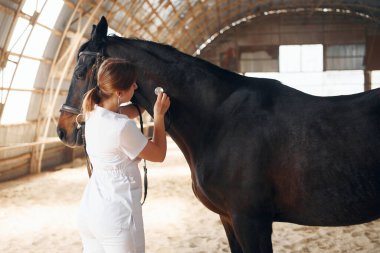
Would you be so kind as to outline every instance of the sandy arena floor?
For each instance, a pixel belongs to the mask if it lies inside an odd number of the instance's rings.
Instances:
[[[0,253],[24,253],[28,252],[37,253],[78,253],[82,250],[80,238],[76,226],[76,214],[82,192],[88,179],[86,169],[78,160],[71,168],[66,168],[53,172],[47,172],[37,175],[30,176],[0,184]],[[230,252],[225,234],[217,215],[208,210],[194,197],[191,187],[190,171],[181,153],[174,143],[170,140],[167,160],[162,164],[148,163],[149,188],[146,203],[143,208],[146,237],[146,253],[209,253]],[[273,245],[275,253],[306,253],[310,252],[347,253],[355,252],[366,253],[380,253],[380,220],[371,223],[355,226],[335,228],[308,227],[282,223],[273,223]]]

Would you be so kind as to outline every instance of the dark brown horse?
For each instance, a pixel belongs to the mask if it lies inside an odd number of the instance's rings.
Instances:
[[[169,46],[146,41],[107,36],[107,22],[104,18],[94,27],[91,39],[81,47],[66,104],[60,117],[57,132],[64,143],[73,146],[81,144],[80,131],[76,128],[74,108],[80,108],[82,96],[92,85],[89,80],[97,68],[91,68],[100,56],[125,58],[138,66],[138,89],[133,100],[152,114],[155,99],[154,88],[160,84],[171,98],[172,103],[167,121],[168,132],[183,152],[191,169],[194,193],[205,206],[220,215],[233,253],[244,252],[272,252],[271,234],[272,222],[276,221],[318,226],[343,226],[368,222],[380,217],[380,89],[348,96],[318,97],[309,95],[283,85],[276,80],[245,77],[220,68],[209,63],[182,53]]]

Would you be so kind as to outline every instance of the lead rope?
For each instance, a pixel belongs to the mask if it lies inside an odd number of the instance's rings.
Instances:
[[[142,205],[144,204],[147,196],[148,185],[147,170],[146,164],[146,160],[145,159],[143,160],[144,164],[143,166],[144,172],[144,195],[143,200],[141,204]],[[139,106],[133,103],[131,104],[134,106],[135,106],[139,114],[140,128],[142,134],[144,134],[143,127],[143,123],[142,114],[140,109]]]
[[[83,124],[81,124],[79,125],[82,131],[82,137],[84,149],[86,160],[87,170],[89,177],[90,178],[92,174],[93,170],[93,167],[91,162],[90,162],[88,154],[86,149],[85,132],[85,125]]]

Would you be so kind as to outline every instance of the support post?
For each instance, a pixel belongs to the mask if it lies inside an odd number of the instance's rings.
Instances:
[[[371,77],[372,71],[370,70],[364,70],[364,91],[367,91],[372,89]]]

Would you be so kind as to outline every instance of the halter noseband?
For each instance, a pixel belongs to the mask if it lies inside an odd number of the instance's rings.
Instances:
[[[96,76],[99,68],[105,57],[103,53],[103,49],[100,51],[102,52],[83,51],[79,53],[79,57],[83,56],[81,55],[88,56],[95,56],[96,58],[95,64],[93,64],[92,69],[92,75],[87,87],[87,91],[89,87],[96,87],[97,83]],[[81,109],[67,104],[63,104],[60,109],[60,112],[67,112],[72,114],[77,115],[81,114]]]

